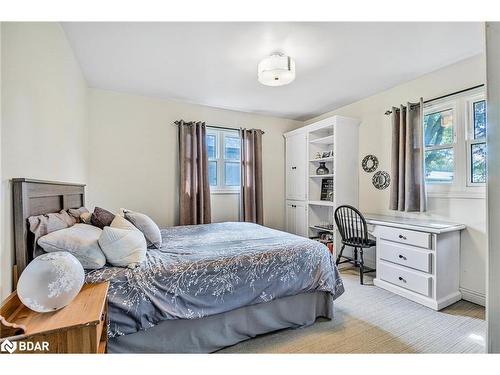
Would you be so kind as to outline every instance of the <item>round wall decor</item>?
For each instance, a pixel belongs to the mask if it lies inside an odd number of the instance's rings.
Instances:
[[[363,158],[362,163],[362,167],[365,172],[370,173],[375,171],[378,167],[379,162],[377,157],[373,155],[368,155]]]
[[[385,171],[379,171],[374,174],[372,179],[372,183],[377,189],[382,190],[386,189],[390,184],[390,178],[389,174]]]

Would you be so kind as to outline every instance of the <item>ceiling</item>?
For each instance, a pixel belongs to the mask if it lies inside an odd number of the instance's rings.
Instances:
[[[445,66],[483,52],[483,27],[481,23],[357,23],[353,22],[311,23],[131,23],[92,22],[88,23],[63,23],[63,27],[80,63],[90,87],[165,98],[216,107],[301,120],[305,120],[348,104]],[[257,81],[257,64],[264,57],[275,51],[283,52],[296,60],[297,79],[292,83],[281,87],[265,87]]]

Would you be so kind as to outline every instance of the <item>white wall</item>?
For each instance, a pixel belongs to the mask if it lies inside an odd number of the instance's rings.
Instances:
[[[171,101],[155,98],[120,93],[95,89],[89,89],[90,156],[89,161],[88,206],[98,205],[111,210],[118,210],[121,206],[147,213],[161,226],[168,226],[178,223],[178,176],[177,129],[172,123],[176,120],[203,120],[209,125],[239,128],[240,127],[259,128],[265,131],[263,138],[263,172],[264,222],[267,226],[283,229],[285,225],[284,186],[284,144],[283,133],[303,125],[301,122]],[[214,222],[233,218],[238,209],[236,195],[213,197],[214,207]]]
[[[488,108],[488,130],[487,139],[489,156],[488,161],[488,177],[489,181],[488,192],[488,215],[489,237],[488,282],[488,300],[487,309],[488,331],[488,353],[500,353],[500,268],[500,228],[500,22],[487,23],[486,42],[487,62]]]
[[[10,178],[23,177],[72,182],[86,182],[87,170],[87,86],[81,71],[60,25],[56,23],[3,23],[1,52],[2,80],[1,170],[2,180],[1,270],[2,298],[11,292],[12,284],[12,267],[14,260],[11,189]]]
[[[410,101],[416,102],[422,95],[426,100],[466,88],[485,83],[485,56],[478,56],[447,67],[349,105],[305,122],[308,124],[332,115],[344,115],[361,119],[359,149],[359,161],[368,154],[375,154],[379,159],[379,169],[390,171],[391,134],[389,115],[385,117],[384,112],[393,106]],[[462,223],[468,225],[461,237],[461,272],[460,285],[465,297],[474,301],[484,303],[485,290],[487,247],[486,222],[486,208],[485,199],[455,199],[429,198],[428,211],[424,214],[399,214],[403,216],[423,217]],[[389,208],[389,189],[381,191],[374,188],[371,182],[372,174],[365,173],[359,166],[360,194],[359,203],[361,210],[367,213],[394,214]]]

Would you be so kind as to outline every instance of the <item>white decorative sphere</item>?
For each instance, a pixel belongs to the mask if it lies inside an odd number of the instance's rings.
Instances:
[[[74,256],[67,252],[52,252],[37,257],[32,261],[28,265],[22,273],[19,279],[17,287],[17,294],[22,303],[29,308],[37,312],[48,312],[57,310],[62,308],[68,304],[74,299],[81,289],[83,285],[85,276],[83,268],[81,264]]]

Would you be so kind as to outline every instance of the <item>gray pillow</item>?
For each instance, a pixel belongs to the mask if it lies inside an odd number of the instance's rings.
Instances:
[[[81,207],[77,209],[75,209],[73,208],[68,210],[69,215],[75,219],[77,224],[82,222],[80,216],[85,213],[89,213],[89,210],[85,207]]]
[[[62,210],[58,213],[52,213],[34,216],[28,217],[29,229],[34,235],[33,250],[34,257],[41,254],[37,252],[37,241],[42,237],[52,232],[71,227],[75,224],[75,219],[68,214],[65,210]]]
[[[137,228],[143,233],[149,247],[154,247],[160,249],[162,244],[162,240],[161,233],[159,228],[153,220],[146,215],[141,213],[131,211],[124,209],[122,209],[125,218],[128,220]]]
[[[86,224],[76,224],[69,228],[59,230],[50,233],[42,237],[38,240],[38,244],[47,252],[66,251],[75,256],[81,263],[84,269],[96,269],[101,268],[106,264],[106,259],[98,244],[98,240],[102,232],[102,230],[94,226]]]
[[[99,207],[95,207],[94,211],[91,216],[91,221],[92,225],[93,225],[101,229],[102,229],[106,226],[110,226],[110,225],[113,220],[115,216],[115,215],[108,211]]]

